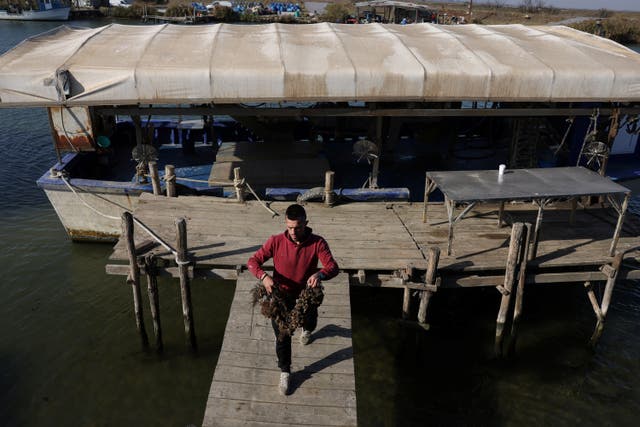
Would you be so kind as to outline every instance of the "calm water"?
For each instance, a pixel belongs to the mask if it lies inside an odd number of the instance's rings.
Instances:
[[[0,286],[0,426],[100,426],[105,425],[170,426],[198,425],[201,421],[233,291],[232,283],[196,281],[193,285],[194,314],[200,350],[196,357],[184,349],[179,297],[174,282],[159,283],[166,351],[162,357],[141,351],[135,331],[130,292],[123,279],[103,273],[110,245],[70,243],[43,193],[35,186],[35,181],[55,160],[45,112],[38,109],[0,110],[0,146],[4,160],[0,175],[4,188],[0,210],[1,219]],[[635,425],[640,412],[640,293],[635,284],[618,285],[600,347],[592,352],[585,345],[596,322],[581,286],[528,288],[517,358],[507,363],[492,359],[492,343],[499,297],[493,289],[440,292],[432,303],[432,331],[424,335],[397,325],[402,295],[390,290],[354,289],[352,300],[359,417],[361,426],[426,425],[576,425]],[[52,23],[0,23],[0,53],[27,37],[54,27]]]

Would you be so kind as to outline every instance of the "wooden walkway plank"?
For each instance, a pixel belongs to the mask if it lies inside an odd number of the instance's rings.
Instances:
[[[422,223],[422,204],[366,202],[327,207],[320,203],[306,204],[311,227],[328,241],[332,251],[342,270],[360,270],[391,271],[405,268],[411,262],[417,269],[426,269],[426,254],[431,246],[439,246],[442,254],[439,264],[439,272],[452,274],[504,270],[510,232],[510,226],[497,227],[497,205],[479,204],[456,225],[452,256],[445,255],[448,231],[445,207],[440,203],[430,203],[428,224]],[[199,268],[233,268],[237,265],[243,265],[269,236],[284,232],[282,215],[274,218],[254,201],[241,204],[227,199],[187,196],[172,198],[143,194],[135,215],[172,245],[175,240],[174,218],[184,216],[187,220],[191,256]],[[570,227],[568,204],[558,202],[547,207],[542,225],[537,259],[531,262],[530,268],[577,268],[600,265],[610,262],[608,250],[615,224],[614,209],[589,208],[577,210],[574,225]],[[628,214],[618,248],[623,251],[640,246],[638,219]],[[505,215],[509,221],[534,220],[536,208],[529,203],[507,204]],[[110,259],[120,262],[127,261],[124,243],[118,242]],[[153,250],[156,256],[173,262],[173,257],[159,247]],[[282,214],[290,202],[274,202],[270,206]],[[136,244],[149,238],[136,227]]]
[[[239,274],[220,355],[216,366],[202,426],[223,426],[244,425],[269,426],[274,425],[357,426],[356,399],[350,312],[348,275],[343,273],[325,284],[325,298],[319,312],[318,326],[309,345],[303,346],[297,342],[297,335],[292,340],[292,357],[291,395],[281,396],[278,391],[279,373],[275,352],[275,338],[269,321],[260,314],[258,306],[254,308],[250,304],[250,290],[256,283],[256,279],[248,272]]]

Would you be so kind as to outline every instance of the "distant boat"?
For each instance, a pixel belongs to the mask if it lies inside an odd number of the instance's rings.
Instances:
[[[26,10],[22,9],[11,8],[4,10],[0,10],[0,20],[26,20],[49,21],[65,21],[69,19],[70,7],[58,1],[50,0],[38,0],[38,5],[39,9]]]

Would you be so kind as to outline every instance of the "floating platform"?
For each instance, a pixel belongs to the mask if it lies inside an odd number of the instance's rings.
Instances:
[[[244,269],[245,263],[270,235],[284,232],[284,212],[289,202],[274,202],[269,205],[280,216],[274,216],[256,201],[242,203],[232,200],[208,197],[184,196],[174,198],[142,194],[134,216],[146,227],[152,230],[166,243],[187,249],[187,257],[179,248],[180,266],[170,251],[154,243],[138,224],[117,243],[107,268],[107,273],[127,275],[134,288],[134,304],[141,337],[146,342],[140,298],[139,277],[132,279],[137,268],[124,263],[133,258],[139,264],[151,254],[161,261],[152,274],[180,277],[186,334],[195,348],[187,276],[237,280],[236,290],[208,400],[203,425],[356,425],[357,418],[349,291],[350,285],[404,288],[402,304],[404,324],[428,330],[426,319],[429,300],[441,288],[493,286],[502,294],[496,329],[495,351],[498,356],[515,348],[517,323],[520,317],[525,284],[582,282],[598,320],[591,341],[593,346],[600,337],[616,280],[640,279],[640,222],[634,214],[628,216],[617,247],[618,253],[614,258],[608,255],[617,213],[611,208],[591,207],[578,210],[569,226],[569,203],[558,203],[547,206],[540,233],[537,257],[526,264],[528,241],[522,233],[536,217],[537,208],[529,203],[507,204],[503,217],[507,225],[498,226],[498,205],[477,204],[456,227],[453,253],[446,255],[449,223],[443,204],[429,203],[429,223],[422,223],[422,204],[368,202],[329,206],[311,203],[306,206],[310,226],[327,240],[342,272],[326,285],[325,303],[320,307],[319,326],[310,345],[303,347],[293,340],[292,396],[280,396],[277,389],[279,374],[276,363],[274,336],[269,321],[250,305],[250,289],[258,281]],[[410,319],[412,294],[421,296],[417,323]],[[591,282],[606,281],[602,303],[598,301]],[[515,307],[508,345],[504,339],[511,304]],[[183,238],[185,219],[189,238],[177,242],[176,229],[180,228]],[[149,286],[149,297],[157,301],[157,293]],[[162,342],[158,327],[154,326],[157,344]],[[133,227],[129,216],[126,222],[128,231]]]
[[[442,203],[430,203],[428,224],[422,223],[422,205],[405,202],[363,202],[328,207],[316,202],[306,205],[310,227],[327,240],[342,271],[356,271],[386,272],[404,269],[410,264],[416,269],[426,269],[429,248],[436,246],[442,249],[437,273],[442,276],[442,287],[490,285],[488,279],[476,279],[478,275],[489,273],[504,275],[511,229],[509,222],[535,222],[536,206],[527,203],[509,204],[505,207],[506,226],[498,227],[498,206],[494,204],[479,204],[456,225],[453,252],[447,257],[448,220]],[[187,221],[189,241],[188,246],[197,274],[212,269],[233,269],[244,264],[268,237],[284,231],[284,212],[289,202],[273,202],[269,206],[282,215],[274,217],[255,200],[240,204],[234,200],[209,197],[184,196],[169,198],[145,193],[141,195],[134,215],[166,241],[175,242],[175,219],[183,216]],[[547,206],[541,229],[537,257],[528,264],[527,271],[536,274],[565,272],[589,269],[597,271],[600,266],[611,261],[608,251],[617,216],[612,208],[589,207],[577,210],[573,225],[569,225],[569,203],[557,203]],[[628,214],[617,249],[633,259],[640,256],[640,221],[633,215]],[[128,260],[124,243],[121,239],[115,246],[110,261],[123,263]],[[158,245],[152,251],[168,263],[173,263],[173,255]],[[136,245],[150,238],[136,225]],[[117,273],[118,267],[114,265],[112,272]]]
[[[215,370],[202,426],[224,426],[249,425],[272,426],[290,425],[337,426],[357,426],[356,398],[348,275],[343,273],[325,284],[325,299],[319,310],[318,326],[312,335],[312,340],[306,347],[299,344],[296,335],[292,341],[292,370],[289,396],[283,396],[278,393],[279,371],[276,363],[274,334],[270,321],[260,314],[260,306],[250,306],[250,291],[257,281],[250,273],[246,272],[239,275],[220,354]]]

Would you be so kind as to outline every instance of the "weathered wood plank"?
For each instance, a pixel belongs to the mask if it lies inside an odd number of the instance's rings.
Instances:
[[[292,394],[285,396],[280,395],[277,388],[279,376],[275,352],[275,338],[269,320],[260,315],[258,307],[252,307],[249,303],[250,292],[257,280],[246,271],[239,275],[222,346],[210,391],[203,421],[203,426],[224,425],[357,425],[355,384],[348,284],[348,276],[344,273],[325,285],[325,303],[330,305],[320,307],[318,326],[309,345],[301,346],[294,335],[292,346],[292,374],[290,386]]]
[[[402,269],[409,263],[414,263],[418,269],[426,269],[425,254],[431,246],[438,246],[442,251],[447,240],[447,225],[445,209],[438,203],[431,203],[429,224],[422,223],[422,206],[418,204],[373,202],[340,205],[329,208],[320,203],[310,203],[306,205],[311,225],[317,233],[325,236],[342,270],[391,270]],[[241,205],[228,199],[182,196],[175,198],[159,197],[144,193],[135,214],[167,240],[171,241],[174,232],[173,223],[175,216],[185,216],[188,222],[190,241],[189,251],[196,263],[197,269],[230,268],[245,264],[248,259],[270,235],[284,232],[282,216],[274,218],[253,200]],[[537,258],[530,264],[531,268],[552,268],[593,267],[610,261],[608,251],[616,220],[615,212],[609,208],[590,207],[577,210],[574,225],[569,226],[570,202],[557,202],[546,207],[541,232]],[[509,227],[495,228],[499,205],[479,204],[457,225],[453,256],[442,255],[439,264],[440,274],[471,273],[493,270],[503,270],[508,249]],[[618,249],[624,251],[640,246],[639,233],[628,230],[640,230],[640,221],[628,215]],[[531,221],[537,212],[531,203],[506,204],[505,215],[507,221]],[[114,249],[112,260],[125,261],[127,256],[124,244],[120,242]],[[152,253],[172,264],[174,258],[161,247],[156,247]],[[289,202],[273,202],[271,207],[282,214]],[[136,242],[140,243],[149,237],[136,229]]]

